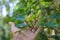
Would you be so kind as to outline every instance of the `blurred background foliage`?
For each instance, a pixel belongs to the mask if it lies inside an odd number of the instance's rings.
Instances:
[[[0,0],[0,40],[12,40],[12,35],[10,31],[10,28],[8,24],[8,22],[12,21],[13,22],[15,23],[16,26],[17,26],[18,28],[31,27],[31,28],[34,28],[36,26],[36,27],[39,27],[42,26],[42,29],[41,32],[37,35],[36,40],[60,40],[60,0]],[[5,8],[5,9],[2,8]],[[5,11],[2,10],[5,10]],[[5,12],[6,11],[6,12]]]

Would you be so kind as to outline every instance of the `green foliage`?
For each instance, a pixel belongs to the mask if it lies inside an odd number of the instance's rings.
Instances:
[[[11,17],[8,16],[9,14],[5,17],[3,21],[5,22],[3,23],[8,23],[9,21],[13,21],[16,25],[17,27],[21,28],[22,27],[23,28],[28,26],[29,27],[34,28],[35,25],[37,27],[42,26],[42,28],[54,29],[54,30],[57,29],[57,31],[59,27],[60,29],[60,4],[57,4],[57,6],[55,1],[57,0],[53,1],[55,0],[20,0],[18,4],[16,5],[14,9],[13,16]],[[44,29],[43,30],[41,33],[38,34],[40,35],[36,40],[48,40],[48,36],[47,38],[48,35],[44,34]],[[7,10],[9,10],[9,7],[6,1],[3,1],[4,5],[8,6]],[[11,0],[11,2],[14,2],[16,0]],[[55,37],[55,40],[57,40],[58,39],[59,40],[58,38],[56,39]],[[60,2],[59,0],[56,1],[59,1]],[[56,34],[58,34],[57,32]],[[49,29],[49,31],[50,31],[50,30]],[[39,39],[39,38],[40,38],[41,39]]]
[[[3,19],[1,17],[0,20],[1,18],[0,23],[0,40],[11,40],[12,38],[12,34],[10,30],[10,28],[7,24],[3,24]]]
[[[42,28],[41,33],[40,31],[36,38],[36,40],[48,40],[48,38],[43,29]]]

